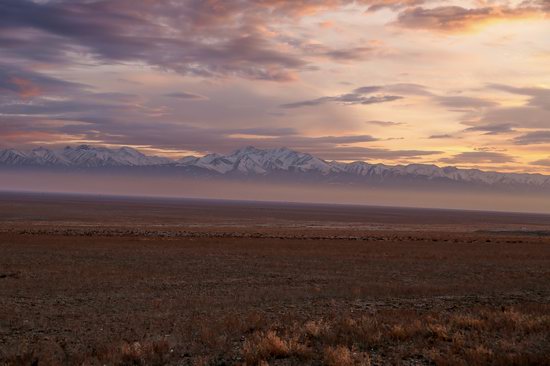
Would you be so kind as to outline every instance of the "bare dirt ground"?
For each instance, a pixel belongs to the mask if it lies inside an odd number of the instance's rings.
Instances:
[[[549,365],[550,361],[550,216],[456,211],[230,202],[7,194],[0,194],[0,365],[380,365],[391,364],[414,365]]]

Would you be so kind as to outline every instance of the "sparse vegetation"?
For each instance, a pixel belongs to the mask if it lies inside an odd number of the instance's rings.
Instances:
[[[214,365],[222,363],[247,366],[279,364],[284,359],[290,364],[316,365],[320,363],[329,366],[360,366],[401,363],[414,360],[418,364],[455,365],[545,365],[549,364],[548,353],[548,343],[550,332],[550,305],[531,305],[522,310],[514,308],[504,311],[487,307],[475,308],[448,313],[434,312],[419,314],[412,320],[408,311],[398,309],[381,311],[374,314],[334,314],[332,318],[325,320],[322,328],[315,327],[315,336],[311,331],[313,321],[295,322],[286,326],[279,319],[251,333],[236,333],[227,339],[227,348],[207,347],[198,340],[193,344],[164,340],[147,340],[121,343],[117,346],[105,345],[87,353],[70,354],[66,342],[42,341],[37,348],[30,347],[24,352],[5,352],[3,358],[5,365],[43,364],[48,365],[76,364],[151,365],[178,364],[197,365]],[[210,331],[228,334],[232,332],[228,323],[207,323],[202,327],[217,326]],[[465,323],[456,319],[468,319]],[[373,338],[367,334],[377,334]]]
[[[62,224],[42,231],[20,229],[0,223],[0,305],[0,366],[14,365],[172,365],[193,366],[236,365],[240,366],[345,365],[550,365],[550,238],[493,236],[488,244],[484,233],[423,232],[419,231],[349,233],[346,229],[322,229],[321,233],[295,227],[282,230],[266,229],[266,235],[223,235],[221,229],[211,237],[203,227],[200,235],[155,235],[177,231],[177,228],[150,230],[151,235],[125,234],[123,229],[115,229],[116,235],[103,235],[85,227],[67,230]],[[357,240],[350,237],[376,238],[372,240]]]

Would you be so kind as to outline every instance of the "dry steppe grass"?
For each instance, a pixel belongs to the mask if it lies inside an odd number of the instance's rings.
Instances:
[[[348,213],[341,207],[331,223],[329,209],[317,213],[318,222],[305,221],[316,208],[292,209],[290,222],[284,221],[286,206],[267,209],[243,207],[234,210],[229,205],[181,209],[185,216],[178,216],[178,205],[165,210],[158,203],[150,215],[141,212],[153,209],[151,204],[48,201],[35,206],[29,200],[0,202],[0,206],[12,210],[0,212],[0,365],[244,365],[278,366],[299,365],[550,365],[550,238],[522,230],[534,219],[536,230],[546,230],[545,218],[508,215],[487,218],[482,231],[460,223],[460,213],[451,212],[447,218],[436,217],[438,224],[430,228],[428,212],[422,214],[419,226],[399,212],[381,209],[361,220],[363,211],[355,208]],[[169,225],[145,223],[152,217],[162,217]],[[366,224],[368,220],[379,220],[375,229]],[[346,222],[351,217],[362,222],[359,226]],[[377,226],[395,224],[395,231]],[[194,214],[200,224],[193,226]],[[83,214],[77,208],[87,207]]]
[[[420,234],[424,240],[407,240],[416,233],[406,233],[402,240],[375,241],[207,238],[156,238],[36,235],[9,233],[0,235],[1,251],[0,268],[11,275],[0,278],[0,358],[5,365],[165,365],[377,365],[382,364],[493,365],[518,365],[549,364],[550,340],[549,270],[550,246],[544,239],[523,238],[519,240],[493,239],[490,244],[475,236],[448,234],[458,244],[434,240],[426,233]]]
[[[284,324],[277,322],[240,333],[235,329],[219,327],[211,331],[229,336],[222,348],[214,347],[211,340],[203,338],[196,339],[194,344],[182,345],[168,339],[146,339],[131,342],[123,341],[94,348],[87,353],[67,354],[66,343],[47,340],[21,348],[15,353],[5,355],[4,363],[10,365],[28,364],[51,365],[73,364],[92,365],[108,364],[115,365],[162,365],[166,364],[211,365],[231,364],[240,365],[326,365],[331,366],[397,364],[474,365],[549,365],[548,345],[550,330],[550,306],[536,305],[522,311],[514,308],[499,311],[489,307],[474,308],[465,311],[419,314],[413,315],[409,310],[390,310],[368,315],[340,314],[319,321],[295,322]],[[318,323],[319,331],[311,332],[311,323]],[[194,348],[197,354],[189,353]]]

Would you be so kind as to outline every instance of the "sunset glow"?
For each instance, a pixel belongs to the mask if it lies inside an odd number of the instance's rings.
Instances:
[[[8,0],[0,2],[0,148],[59,147],[84,143],[105,146],[130,146],[149,153],[173,157],[214,152],[226,153],[249,144],[263,149],[285,146],[330,160],[382,162],[388,164],[423,163],[501,171],[550,174],[550,0],[507,1],[470,0],[312,0],[294,1],[272,0],[146,1],[114,0],[110,1]]]

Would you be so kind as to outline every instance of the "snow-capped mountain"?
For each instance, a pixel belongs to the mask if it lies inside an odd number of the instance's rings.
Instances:
[[[238,150],[226,156],[218,154],[211,154],[198,158],[186,157],[177,162],[179,166],[195,166],[215,171],[219,173],[224,174],[231,172],[236,172],[247,175],[263,175],[278,171],[278,172],[285,171],[304,172],[313,171],[327,174],[335,169],[331,164],[309,154],[301,153],[285,148],[263,150],[252,147],[247,147]]]
[[[42,165],[59,165],[68,166],[72,163],[67,157],[55,151],[50,150],[45,148],[40,147],[35,149],[31,150],[29,154],[27,154],[27,159],[31,159],[28,161],[31,163],[36,163]]]
[[[74,148],[69,146],[61,150],[52,150],[40,147],[26,152],[12,149],[4,150],[0,150],[0,165],[42,166],[91,167],[132,166],[148,166],[174,163],[170,159],[153,156],[148,156],[134,149],[128,147],[124,147],[117,149],[112,149],[101,147],[92,147],[88,145],[81,145]]]
[[[126,147],[122,147],[118,149],[111,149],[99,147],[92,147],[88,145],[82,145],[75,148],[67,147],[61,152],[62,156],[67,158],[74,165],[85,167],[118,166],[145,166],[167,164],[172,162],[170,159],[153,156],[148,156],[132,148]]]
[[[25,165],[32,160],[24,153],[21,152],[14,149],[7,149],[5,150],[0,150],[0,163],[6,165]]]
[[[225,155],[214,153],[199,157],[187,156],[178,160],[146,155],[132,148],[126,147],[115,149],[83,145],[75,147],[69,147],[59,150],[51,150],[44,148],[39,148],[28,151],[20,151],[13,149],[0,150],[0,167],[23,167],[102,168],[131,167],[136,168],[159,167],[169,172],[203,174],[211,176],[251,177],[285,177],[285,179],[308,179],[343,184],[357,183],[378,184],[399,184],[422,183],[455,184],[485,186],[517,186],[550,189],[550,176],[535,174],[526,174],[486,172],[475,169],[459,169],[455,167],[439,167],[435,165],[418,164],[391,166],[380,164],[373,164],[360,161],[349,163],[323,160],[310,154],[294,151],[287,148],[269,149],[264,150],[251,147],[246,147]]]

